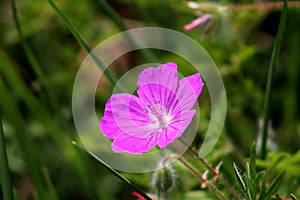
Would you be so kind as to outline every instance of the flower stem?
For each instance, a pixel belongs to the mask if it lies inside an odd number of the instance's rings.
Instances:
[[[281,44],[283,39],[284,31],[286,23],[287,11],[287,0],[284,0],[284,4],[282,11],[278,30],[277,35],[274,46],[270,63],[268,74],[267,84],[264,108],[263,113],[263,117],[262,136],[261,155],[262,159],[266,159],[267,150],[266,152],[267,132],[268,121],[269,115],[270,105],[271,93],[272,85],[275,69],[276,64],[277,62]]]
[[[271,9],[280,8],[284,6],[284,2],[264,2],[266,3],[262,3],[250,5],[245,5],[227,6],[222,6],[220,9],[220,11],[236,11],[247,10],[264,9]],[[300,1],[291,1],[286,5],[289,7],[299,7],[300,5]]]

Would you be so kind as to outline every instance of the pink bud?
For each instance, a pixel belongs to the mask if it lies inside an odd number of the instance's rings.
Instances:
[[[138,199],[139,200],[146,200],[143,196],[136,192],[132,192],[132,195]]]
[[[199,4],[194,2],[188,2],[188,7],[192,9],[195,9],[199,8]]]
[[[189,31],[195,28],[195,27],[203,25],[205,23],[212,18],[212,15],[210,14],[205,14],[200,17],[196,19],[189,24],[185,25],[184,28],[187,31]]]

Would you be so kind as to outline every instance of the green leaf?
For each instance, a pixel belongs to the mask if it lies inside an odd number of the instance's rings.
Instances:
[[[256,176],[256,142],[253,142],[252,146],[251,147],[249,165],[249,172],[248,172],[250,176],[250,179],[254,181],[254,180]]]
[[[290,195],[293,200],[297,200],[297,198],[294,194],[290,194]]]
[[[253,186],[251,182],[251,181],[247,175],[242,176],[244,177],[244,180],[246,184],[247,192],[247,199],[251,200],[255,200],[255,194],[253,198],[253,195],[254,191]]]
[[[254,181],[255,184],[258,185],[261,183],[259,182],[266,178],[266,174],[265,171],[261,171],[258,173],[257,174]]]
[[[262,172],[264,172],[260,175],[261,179],[261,184],[259,198],[257,199],[261,200],[264,200],[264,198],[266,191],[266,174],[263,170]]]
[[[236,163],[234,161],[233,165],[235,173],[237,177],[238,182],[243,194],[246,196],[247,196],[247,188],[242,176],[240,171]]]
[[[269,119],[269,114],[271,98],[272,84],[275,71],[275,68],[277,63],[281,45],[283,39],[284,31],[286,25],[287,11],[287,0],[284,0],[284,4],[282,9],[280,21],[278,30],[277,35],[272,53],[272,55],[269,67],[267,83],[266,89],[264,106],[263,115],[262,137],[261,154],[262,159],[265,159],[267,154],[266,146],[268,134],[267,132],[267,128]]]
[[[278,174],[274,180],[272,182],[267,189],[266,193],[264,197],[266,199],[270,197],[276,193],[277,193],[278,190],[283,179],[285,173],[282,173]]]

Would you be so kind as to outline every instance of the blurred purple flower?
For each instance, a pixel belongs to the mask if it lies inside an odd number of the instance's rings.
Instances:
[[[137,91],[138,97],[130,94],[125,93],[113,94],[106,104],[103,118],[100,121],[100,127],[105,137],[115,140],[111,144],[113,152],[127,152],[133,154],[141,154],[148,151],[157,144],[161,148],[165,147],[181,136],[191,122],[196,111],[192,108],[201,92],[204,85],[202,81],[199,73],[189,76],[178,81],[177,64],[169,62],[156,68],[151,67],[146,69],[140,73],[137,83],[138,87]]]

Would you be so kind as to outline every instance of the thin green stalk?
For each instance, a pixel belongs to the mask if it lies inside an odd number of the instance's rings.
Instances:
[[[45,167],[42,168],[42,173],[47,187],[49,190],[50,192],[51,190],[51,199],[54,199],[52,200],[57,199],[57,200],[59,199],[56,191],[54,186],[53,185],[48,169]]]
[[[111,168],[108,164],[103,161],[91,152],[81,145],[74,141],[71,143],[74,145],[85,152],[93,158],[95,159],[103,166],[107,169],[119,179],[126,184],[135,191],[142,195],[145,199],[150,200],[152,199],[143,191],[135,185],[128,180],[115,170]]]
[[[115,24],[119,29],[121,31],[127,31],[127,29],[125,25],[122,21],[117,12],[108,4],[106,0],[96,0],[96,2],[104,11],[107,15]],[[141,49],[141,52],[142,54],[148,61],[153,62],[157,62],[158,60],[158,58],[148,49]],[[135,47],[139,47],[139,45],[138,43],[131,34],[128,33],[124,35],[128,40],[130,44],[131,44]]]
[[[280,48],[283,38],[287,15],[287,0],[284,0],[284,4],[282,10],[279,26],[273,50],[269,68],[268,75],[266,90],[265,101],[263,113],[263,117],[262,136],[261,155],[262,159],[265,159],[267,154],[266,145],[268,134],[267,129],[269,117],[270,105],[271,93],[272,89],[272,85],[275,69],[278,58],[279,52],[280,52]]]
[[[50,5],[56,13],[62,20],[73,35],[85,51],[90,54],[90,55],[95,62],[98,67],[100,68],[110,81],[112,84],[116,84],[117,82],[117,80],[115,76],[108,70],[106,70],[106,67],[100,59],[94,54],[86,41],[77,29],[72,23],[65,15],[56,5],[52,0],[47,0]]]
[[[1,160],[0,165],[1,179],[3,195],[3,200],[13,200],[13,190],[10,178],[9,166],[8,164],[6,148],[4,132],[3,130],[1,112],[0,114],[0,156]]]

